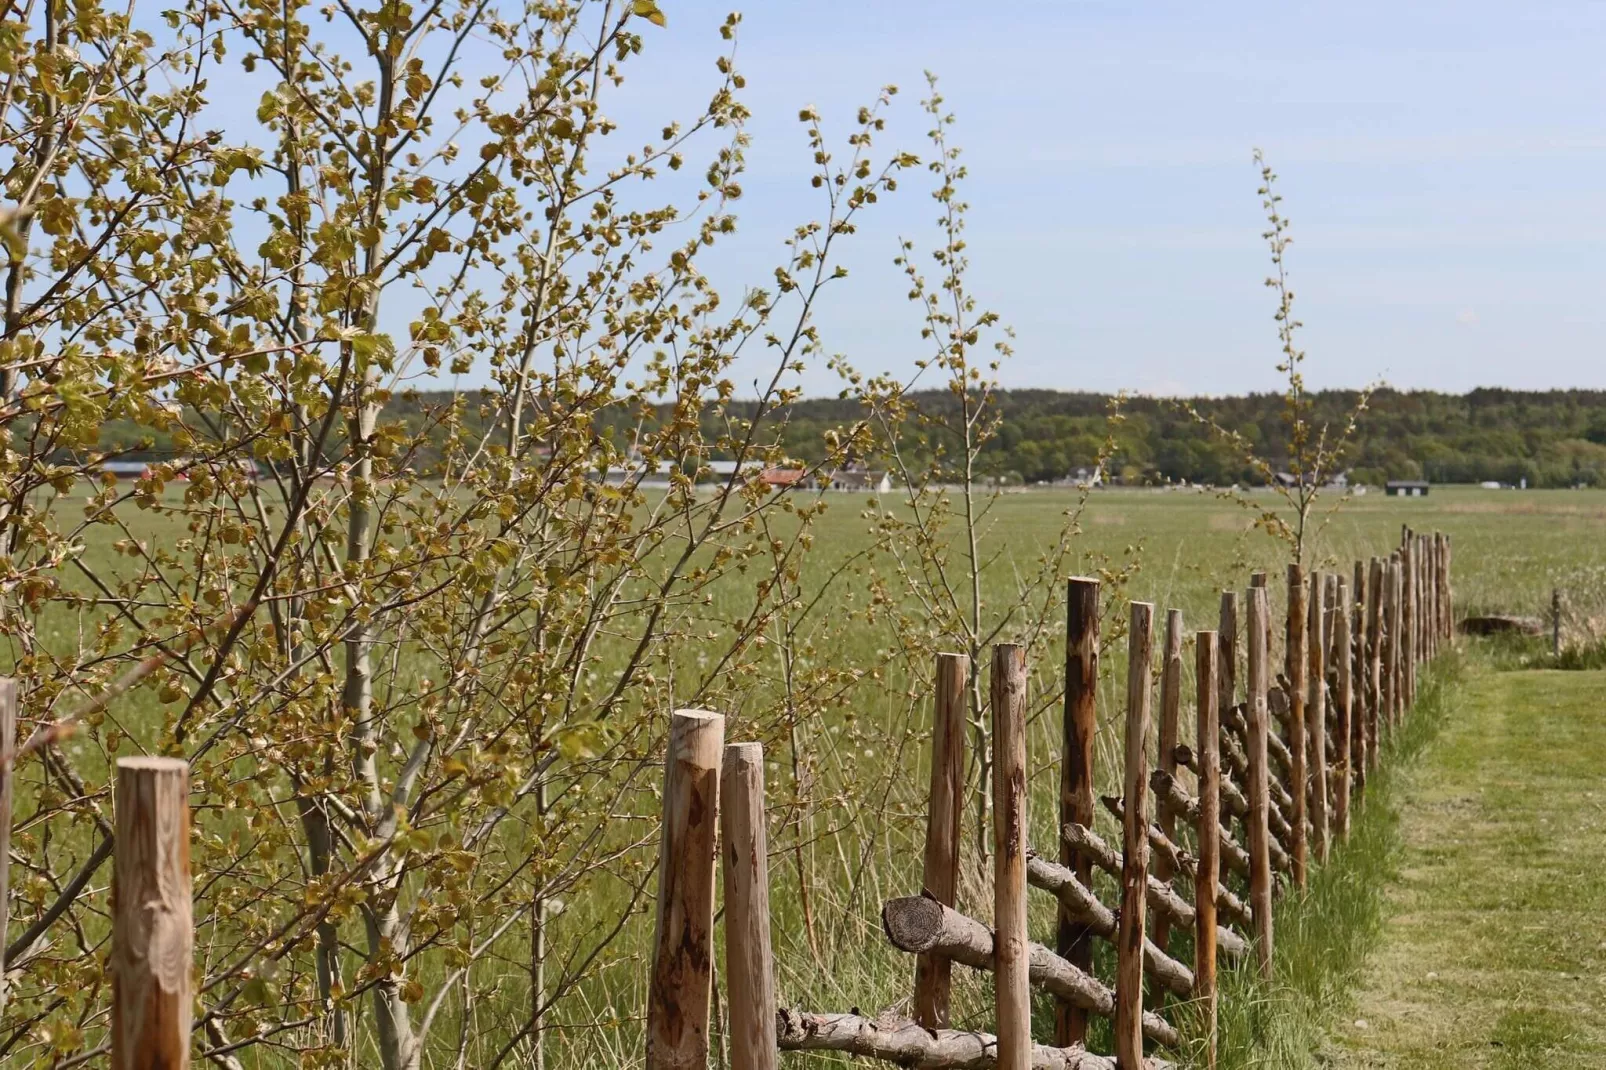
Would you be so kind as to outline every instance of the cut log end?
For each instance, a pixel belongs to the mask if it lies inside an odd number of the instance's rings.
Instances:
[[[926,952],[935,946],[943,927],[944,910],[942,904],[927,896],[910,896],[891,899],[884,903],[882,913],[883,928],[890,942],[901,950],[914,953]]]

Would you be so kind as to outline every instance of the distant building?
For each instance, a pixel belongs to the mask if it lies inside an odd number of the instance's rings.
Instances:
[[[806,470],[802,468],[791,468],[771,467],[763,470],[760,477],[766,485],[778,488],[787,488],[795,486],[803,482],[807,474]]]
[[[1430,485],[1427,481],[1399,480],[1397,481],[1388,481],[1385,486],[1386,494],[1390,496],[1403,497],[1419,497],[1428,496]]]

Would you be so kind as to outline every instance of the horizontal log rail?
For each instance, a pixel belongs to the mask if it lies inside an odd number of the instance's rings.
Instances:
[[[913,954],[937,954],[978,971],[994,971],[995,939],[991,928],[928,897],[913,896],[887,900],[882,907],[883,930],[894,947]],[[1041,944],[1027,942],[1029,982],[1082,1009],[1109,1019],[1115,1013],[1114,990]],[[1144,1035],[1174,1048],[1180,1040],[1177,1030],[1158,1016],[1148,1012],[1143,1019]],[[1175,969],[1157,977],[1173,993],[1184,998],[1192,992],[1192,972],[1177,963]]]
[[[949,1029],[930,1030],[906,1019],[873,1019],[857,1014],[814,1014],[784,1009],[777,1012],[777,1046],[784,1051],[829,1051],[877,1059],[915,1070],[991,1070],[996,1064],[997,1039],[992,1034]],[[1030,1056],[1030,1070],[1118,1070],[1114,1058],[1090,1053],[1080,1046],[1058,1047],[1034,1043]],[[1143,1070],[1173,1070],[1172,1063],[1145,1057]]]

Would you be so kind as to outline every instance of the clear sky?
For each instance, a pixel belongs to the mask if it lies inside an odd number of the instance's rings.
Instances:
[[[1252,149],[1262,147],[1278,172],[1296,240],[1289,254],[1313,386],[1357,386],[1380,378],[1405,388],[1606,386],[1606,4],[1534,2],[1156,3],[768,0],[745,8],[738,57],[755,119],[739,238],[716,261],[716,279],[764,285],[789,226],[814,214],[799,107],[816,105],[838,138],[883,82],[901,87],[886,141],[924,154],[923,69],[938,73],[966,153],[973,285],[1018,333],[1017,354],[1002,374],[1007,385],[1165,393],[1224,393],[1276,389],[1276,341]],[[922,173],[855,236],[851,285],[837,287],[818,317],[829,348],[868,369],[905,370],[923,350],[893,259],[899,234],[930,247],[935,213]],[[670,25],[647,33],[647,51],[609,107],[627,120],[685,113],[711,86],[725,4],[660,0]],[[835,392],[836,380],[824,371],[806,377],[809,393]]]

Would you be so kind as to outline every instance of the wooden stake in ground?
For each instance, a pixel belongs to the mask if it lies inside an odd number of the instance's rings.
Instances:
[[[924,858],[923,887],[925,893],[944,905],[956,907],[964,794],[964,738],[966,723],[966,696],[969,660],[964,654],[938,653],[936,660],[935,694],[931,776]],[[950,1025],[951,962],[943,956],[923,954],[916,959],[914,1007],[915,1020],[932,1031]]]
[[[1269,804],[1268,711],[1267,700],[1269,669],[1266,641],[1270,617],[1266,588],[1260,587],[1249,590],[1247,638],[1248,642],[1248,793],[1249,814],[1247,820],[1251,867],[1250,880],[1251,904],[1255,928],[1257,958],[1262,976],[1269,980],[1272,975],[1272,885],[1268,817]]]
[[[1221,595],[1217,637],[1217,648],[1218,710],[1230,709],[1235,702],[1236,692],[1236,669],[1239,599],[1236,591],[1226,591]]]
[[[1379,721],[1383,713],[1384,693],[1383,668],[1383,630],[1384,572],[1382,559],[1374,556],[1369,565],[1367,609],[1367,712],[1368,760],[1374,768],[1377,761],[1380,738]]]
[[[1318,861],[1325,864],[1329,856],[1329,835],[1326,739],[1326,666],[1327,640],[1325,629],[1327,621],[1325,576],[1320,572],[1312,574],[1309,587],[1310,601],[1308,612],[1308,692],[1305,710],[1309,786],[1308,793],[1315,854]]]
[[[1092,828],[1095,812],[1093,773],[1099,645],[1098,627],[1099,583],[1097,579],[1073,578],[1068,582],[1065,681],[1060,798],[1060,828],[1070,823]],[[1094,936],[1062,907],[1059,912],[1055,949],[1059,954],[1084,972],[1091,972]],[[1087,1012],[1061,1001],[1056,1004],[1056,1045],[1065,1047],[1085,1041],[1088,1019]],[[1059,859],[1085,887],[1091,887],[1093,863],[1060,837]]]
[[[1216,1066],[1217,1045],[1216,940],[1216,906],[1220,860],[1220,794],[1218,634],[1202,630],[1196,636],[1196,695],[1197,711],[1195,736],[1199,811],[1197,829],[1198,858],[1195,873],[1195,922],[1194,995],[1202,1017],[1202,1030],[1206,1038],[1205,1066],[1211,1070]],[[1222,616],[1227,616],[1225,599]]]
[[[1340,651],[1334,739],[1337,750],[1334,762],[1334,826],[1339,837],[1347,840],[1350,828],[1350,805],[1353,780],[1360,779],[1357,773],[1351,772],[1361,764],[1353,758],[1357,750],[1353,736],[1353,688],[1352,623],[1356,610],[1350,597],[1347,581],[1341,576],[1337,584],[1339,611],[1334,618],[1338,634],[1336,648]]]
[[[1365,627],[1367,588],[1365,563],[1357,559],[1354,569],[1354,585],[1348,607],[1351,650],[1351,717],[1350,780],[1352,794],[1357,796],[1363,791],[1369,770],[1366,705],[1368,700],[1367,680],[1368,658]]]
[[[683,710],[672,713],[666,754],[656,926],[648,996],[646,1045],[648,1070],[702,1070],[707,1066],[712,975],[715,836],[718,820],[720,774],[725,717],[708,711]]]
[[[1307,882],[1307,801],[1309,796],[1308,749],[1305,719],[1306,693],[1306,608],[1304,571],[1298,563],[1291,563],[1287,570],[1287,608],[1286,629],[1287,639],[1285,671],[1289,686],[1289,711],[1287,725],[1287,741],[1292,759],[1289,790],[1293,798],[1293,812],[1290,817],[1292,828],[1292,842],[1289,846],[1293,881],[1298,888],[1305,889]]]
[[[1444,553],[1443,570],[1445,634],[1447,640],[1454,640],[1454,601],[1452,577],[1453,551],[1453,542],[1450,534],[1444,534]]]
[[[1403,562],[1397,551],[1391,558],[1388,601],[1390,610],[1389,647],[1390,673],[1390,727],[1397,727],[1402,721],[1406,706],[1405,683],[1408,657],[1404,631],[1405,617],[1404,603]]]
[[[1268,607],[1270,606],[1269,581],[1268,573],[1262,571],[1251,573],[1250,582],[1250,588],[1259,587],[1268,591]],[[1275,648],[1270,617],[1268,617],[1266,624],[1265,646],[1268,658],[1273,658],[1273,661],[1268,661],[1268,666],[1274,663],[1273,653]]]
[[[1417,594],[1415,579],[1415,537],[1408,537],[1402,549],[1401,632],[1401,644],[1403,679],[1401,693],[1406,707],[1414,704],[1416,691],[1416,668],[1418,651],[1416,626]]]
[[[1131,607],[1125,740],[1122,889],[1117,946],[1115,1053],[1119,1067],[1143,1066],[1143,962],[1148,884],[1148,763],[1146,751],[1150,717],[1150,673],[1152,653],[1152,604],[1133,601]]]
[[[994,772],[993,776],[995,975],[995,1015],[998,1032],[997,1070],[1028,1070],[1032,1060],[1026,872],[1027,832],[1026,664],[1024,647],[1014,644],[998,644],[994,647],[990,689],[993,726]]]
[[[1175,754],[1179,738],[1182,680],[1183,619],[1180,610],[1168,610],[1161,673],[1161,690],[1158,735],[1158,768],[1174,779],[1178,765]],[[1168,920],[1157,915],[1153,928],[1153,941],[1162,950],[1168,950],[1170,930]],[[1156,820],[1166,838],[1175,841],[1175,816],[1168,808],[1160,808]],[[1154,875],[1160,881],[1169,883],[1175,875],[1164,857],[1155,857],[1153,865]],[[1153,988],[1157,994],[1161,989],[1157,983]],[[1155,1006],[1161,1003],[1157,995]]]
[[[729,995],[732,1070],[775,1070],[778,1061],[775,1039],[776,1001],[771,940],[762,744],[754,742],[729,745],[724,750],[720,789],[726,946],[726,990]]]
[[[192,1018],[193,913],[189,842],[189,766],[174,758],[139,757],[118,759],[114,788],[115,848],[113,858],[113,903],[111,968],[113,983],[111,1070],[184,1070],[188,1067]]]

